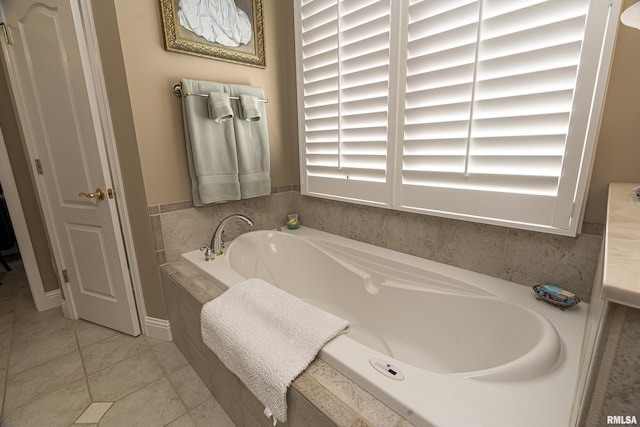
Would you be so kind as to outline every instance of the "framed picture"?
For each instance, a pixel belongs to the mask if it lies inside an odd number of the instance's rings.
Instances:
[[[263,0],[160,0],[166,49],[172,51],[263,68],[266,66],[265,55],[263,21]]]

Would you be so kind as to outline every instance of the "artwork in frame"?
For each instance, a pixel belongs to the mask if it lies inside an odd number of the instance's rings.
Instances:
[[[266,66],[264,41],[263,0],[160,0],[163,24],[165,44],[167,50],[263,68]]]

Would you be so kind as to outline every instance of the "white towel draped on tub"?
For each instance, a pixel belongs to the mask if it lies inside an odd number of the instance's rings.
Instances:
[[[237,149],[233,121],[229,120],[220,122],[213,120],[209,117],[208,97],[196,96],[184,96],[182,100],[185,135],[188,161],[192,183],[192,192],[193,202],[196,206],[230,200],[237,200],[241,198],[238,170]],[[182,79],[182,92],[199,93],[226,92],[227,86],[220,83]]]
[[[265,106],[265,102],[256,102],[245,104],[251,107],[246,113],[242,110],[242,99],[231,104],[234,109],[233,123],[235,131],[238,158],[239,180],[243,199],[271,194],[269,142]],[[246,99],[253,96],[253,100],[265,98],[263,89],[252,86],[236,84],[229,84],[229,95]]]
[[[204,305],[201,314],[202,339],[229,369],[236,374],[265,407],[265,415],[273,414],[274,421],[286,422],[286,392],[291,383],[310,363],[325,344],[348,326],[348,322],[307,303],[261,279],[254,278],[234,285],[220,296]]]

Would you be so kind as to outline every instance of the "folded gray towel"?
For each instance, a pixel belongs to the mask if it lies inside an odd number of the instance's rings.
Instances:
[[[242,102],[232,104],[234,111],[233,127],[235,131],[239,180],[242,199],[271,194],[269,141],[265,103],[256,101],[256,108],[261,119],[257,121],[247,121],[242,114]],[[229,96],[236,96],[242,99],[244,94],[256,99],[264,99],[264,91],[258,87],[236,84],[229,84]]]
[[[210,92],[208,98],[208,107],[209,117],[215,121],[219,123],[229,120],[233,118],[233,112],[230,103],[229,96],[227,93],[219,92]]]
[[[193,202],[196,206],[230,200],[239,200],[241,195],[238,171],[237,151],[233,120],[218,123],[208,117],[208,101],[205,97],[193,95],[182,97],[186,145],[189,168],[191,177]],[[227,88],[224,84],[219,83],[182,79],[182,87],[185,92],[198,93],[224,92]]]
[[[261,117],[260,111],[258,107],[258,101],[256,97],[251,95],[245,94],[241,94],[239,95],[242,112],[242,116],[245,121],[259,121]]]

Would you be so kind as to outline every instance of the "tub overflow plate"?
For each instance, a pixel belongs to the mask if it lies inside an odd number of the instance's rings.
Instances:
[[[398,368],[391,364],[383,360],[376,358],[370,358],[369,361],[370,365],[377,371],[383,375],[394,380],[401,381],[405,379],[404,375]]]

